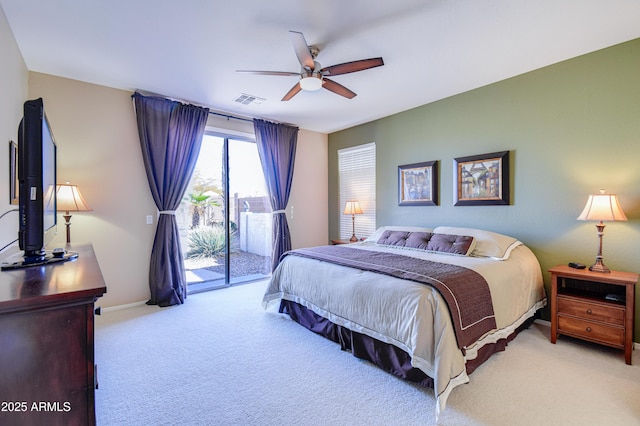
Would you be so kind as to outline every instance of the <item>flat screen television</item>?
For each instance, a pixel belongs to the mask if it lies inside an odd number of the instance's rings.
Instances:
[[[18,239],[21,256],[12,256],[1,264],[0,269],[4,270],[31,267],[77,259],[78,253],[59,248],[49,251],[45,249],[56,234],[57,220],[56,180],[57,164],[57,152],[55,140],[46,116],[42,98],[24,102],[23,116],[18,128],[18,188],[19,220]]]
[[[56,143],[44,110],[43,100],[41,98],[24,102],[24,113],[18,129],[19,226],[19,248],[24,251],[24,263],[42,262],[46,256],[45,247],[55,235],[57,222],[56,201]]]

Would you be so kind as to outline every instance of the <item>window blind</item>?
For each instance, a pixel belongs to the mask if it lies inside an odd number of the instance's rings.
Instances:
[[[352,215],[343,213],[347,201],[357,200],[364,214],[355,214],[355,235],[359,238],[366,238],[376,230],[376,146],[374,142],[353,147],[338,150],[339,183],[340,187],[339,207],[340,221],[340,239],[349,240],[352,235]]]

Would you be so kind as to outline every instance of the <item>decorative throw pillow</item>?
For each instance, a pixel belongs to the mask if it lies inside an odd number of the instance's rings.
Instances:
[[[433,252],[437,253],[467,256],[473,251],[475,241],[473,237],[456,235],[435,234],[430,232],[414,232],[385,230],[377,241],[377,244]]]
[[[381,238],[382,234],[386,231],[394,231],[417,232],[432,232],[432,228],[421,227],[417,226],[390,225],[389,225],[379,227],[373,234],[368,237],[365,241],[375,243]]]
[[[379,244],[401,247],[412,248],[416,249],[427,250],[428,244],[432,234],[429,232],[414,232],[396,231],[386,230],[377,242]]]
[[[471,255],[478,257],[490,257],[499,260],[507,260],[512,250],[523,243],[512,237],[489,231],[471,228],[441,226],[434,229],[433,233],[440,234],[461,234],[473,236],[476,241],[475,247]]]
[[[474,237],[463,235],[437,234],[433,233],[428,245],[428,250],[467,256],[471,254],[475,246],[475,241]]]

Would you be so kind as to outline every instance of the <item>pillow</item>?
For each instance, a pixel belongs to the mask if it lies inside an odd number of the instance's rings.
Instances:
[[[377,244],[418,249],[426,251],[430,240],[433,234],[429,232],[413,232],[399,231],[385,230],[381,237],[377,242]]]
[[[429,232],[413,232],[385,230],[377,242],[377,244],[440,253],[467,256],[472,252],[475,240],[473,237],[467,236],[436,234]]]
[[[439,234],[433,233],[429,243],[428,249],[433,251],[468,256],[472,253],[476,245],[476,241],[474,237],[466,235],[461,235]]]
[[[408,226],[393,225],[389,226],[384,226],[380,227],[371,235],[364,241],[375,243],[379,240],[383,233],[387,230],[392,230],[410,232],[431,232],[433,228],[429,228],[414,226]]]
[[[488,257],[500,260],[505,260],[509,258],[511,251],[523,243],[514,238],[493,232],[478,229],[442,226],[439,226],[432,231],[437,234],[461,234],[473,236],[475,239],[475,247],[470,256],[483,257]]]

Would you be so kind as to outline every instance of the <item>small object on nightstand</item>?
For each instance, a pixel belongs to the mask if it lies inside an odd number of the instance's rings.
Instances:
[[[577,262],[570,262],[569,261],[568,266],[575,269],[585,269],[586,267],[585,265]]]
[[[54,248],[52,252],[54,258],[63,258],[66,253],[66,250],[63,248]]]
[[[618,302],[623,302],[625,301],[625,297],[623,295],[619,294],[608,294],[605,296],[605,300],[608,300]]]

